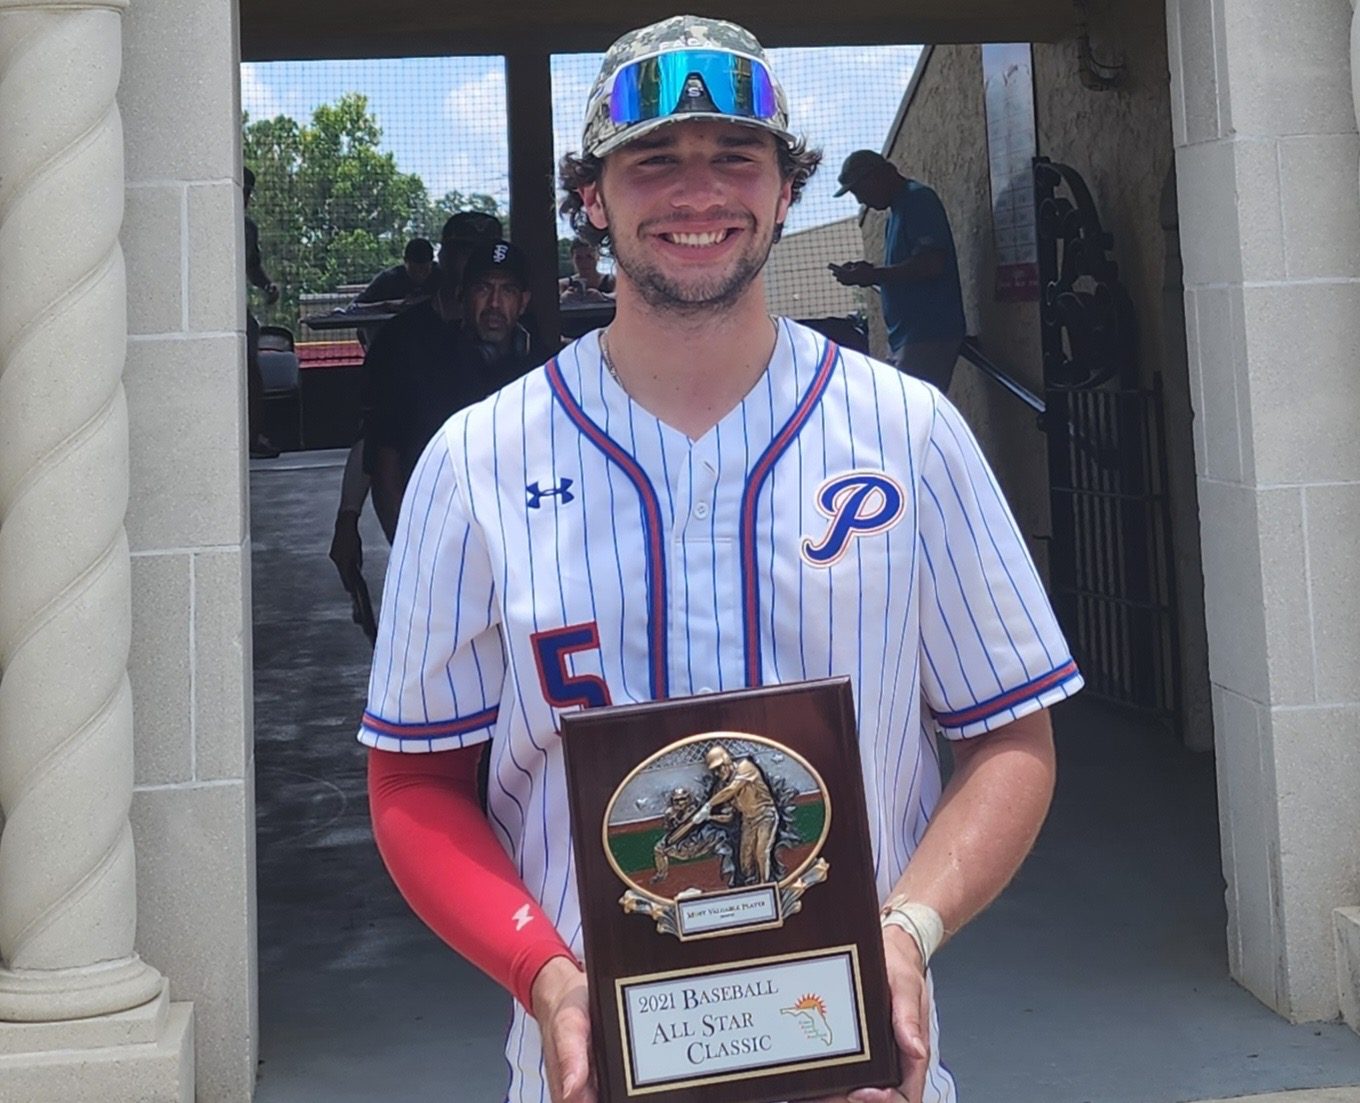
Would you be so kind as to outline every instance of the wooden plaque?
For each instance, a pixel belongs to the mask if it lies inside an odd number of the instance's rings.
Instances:
[[[678,1103],[778,1103],[900,1082],[899,1056],[894,1042],[850,684],[838,678],[567,714],[562,726],[591,1012],[593,1056],[604,1103],[653,1098]]]

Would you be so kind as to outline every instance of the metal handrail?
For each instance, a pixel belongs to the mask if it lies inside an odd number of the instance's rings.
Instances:
[[[965,337],[960,350],[960,355],[974,365],[987,376],[1042,417],[1047,411],[1045,400],[987,357],[974,337]]]

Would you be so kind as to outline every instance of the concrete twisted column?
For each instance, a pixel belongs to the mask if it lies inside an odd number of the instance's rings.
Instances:
[[[128,0],[0,0],[0,475],[0,813],[0,1021],[50,1021],[106,1014],[144,1004],[160,992],[161,976],[133,953],[136,918],[134,852],[128,817],[133,787],[133,722],[127,664],[130,642],[130,561],[124,522],[129,490],[128,427],[122,376],[127,336],[125,271],[119,241],[124,191],[122,128],[115,98],[121,70],[121,12]]]

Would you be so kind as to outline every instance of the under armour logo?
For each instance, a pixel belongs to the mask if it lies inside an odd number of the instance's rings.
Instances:
[[[540,509],[542,500],[547,497],[558,496],[563,504],[573,501],[575,496],[568,490],[574,481],[569,478],[563,478],[556,487],[543,491],[537,481],[527,485],[526,490],[528,497],[527,503],[529,508]]]
[[[845,554],[854,538],[884,531],[898,521],[905,505],[905,492],[897,482],[882,472],[854,471],[826,480],[818,490],[815,501],[817,507],[829,520],[827,530],[818,542],[805,537],[801,542],[800,553],[804,561],[815,567],[830,567]]]
[[[534,917],[531,913],[530,905],[526,903],[521,906],[518,911],[513,914],[512,918],[515,923],[516,932],[520,931],[532,921]]]
[[[498,264],[504,263],[508,255],[508,245],[501,243],[494,246],[492,252],[493,263]]]

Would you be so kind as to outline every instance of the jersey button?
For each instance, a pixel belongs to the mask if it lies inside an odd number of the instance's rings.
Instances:
[[[709,515],[709,507],[705,502],[700,502],[695,505],[693,512],[695,517],[701,520],[706,519]]]

